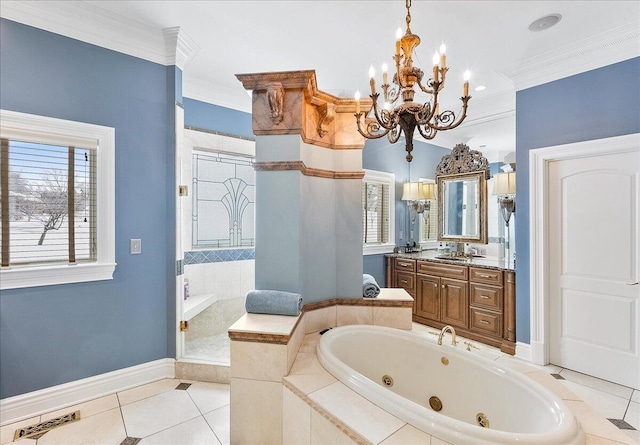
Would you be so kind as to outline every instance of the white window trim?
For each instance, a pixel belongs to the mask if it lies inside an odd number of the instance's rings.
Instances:
[[[0,131],[2,137],[12,139],[25,137],[34,142],[49,142],[58,141],[66,145],[72,143],[84,147],[95,147],[97,141],[98,168],[97,173],[97,210],[98,230],[97,237],[98,249],[97,260],[93,263],[37,265],[39,266],[16,266],[0,269],[0,290],[113,279],[116,264],[115,259],[115,132],[114,128],[4,110],[0,110]]]
[[[389,185],[389,219],[390,217],[389,224],[389,242],[376,244],[363,244],[363,255],[374,255],[378,254],[391,253],[396,246],[395,239],[395,175],[392,173],[364,169],[365,175],[363,179],[364,182],[376,182]]]

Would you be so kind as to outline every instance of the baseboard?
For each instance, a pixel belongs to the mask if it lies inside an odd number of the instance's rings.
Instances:
[[[0,417],[2,426],[21,420],[111,394],[144,384],[165,378],[175,378],[175,359],[166,358],[150,362],[47,388],[16,396],[10,397],[0,400]]]
[[[531,348],[530,344],[522,343],[517,341],[516,346],[516,352],[515,356],[520,359],[525,360],[529,362],[531,362],[532,355],[531,354]]]

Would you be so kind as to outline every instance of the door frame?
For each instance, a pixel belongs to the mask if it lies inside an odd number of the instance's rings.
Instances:
[[[529,190],[530,226],[529,230],[530,274],[530,334],[531,362],[540,365],[548,365],[550,356],[549,313],[549,229],[548,225],[549,201],[548,196],[549,164],[554,161],[576,159],[598,155],[631,152],[640,148],[640,133],[626,135],[553,146],[530,150],[529,155]]]

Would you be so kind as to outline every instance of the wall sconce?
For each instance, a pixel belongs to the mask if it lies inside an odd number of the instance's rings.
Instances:
[[[403,184],[403,192],[401,200],[407,201],[407,205],[410,210],[411,222],[414,225],[417,214],[422,214],[425,221],[428,224],[431,201],[435,199],[435,184],[431,183],[415,182],[408,182]]]
[[[497,195],[498,202],[500,206],[500,211],[508,229],[511,214],[515,212],[516,175],[515,171],[495,174],[493,177],[493,190],[492,195]]]

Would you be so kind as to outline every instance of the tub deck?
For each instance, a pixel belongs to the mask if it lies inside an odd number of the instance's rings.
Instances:
[[[283,443],[325,443],[346,444],[350,443],[387,445],[416,443],[445,444],[449,443],[418,429],[383,410],[349,388],[324,369],[316,357],[316,347],[321,337],[317,332],[306,335],[288,375],[283,378],[284,391],[283,406]],[[539,367],[504,354],[495,348],[473,342],[474,347],[470,353],[478,354],[521,373],[549,389],[568,405],[584,430],[587,444],[610,443],[633,444],[631,439],[606,419],[598,414],[581,399],[550,375],[552,368]],[[414,333],[424,337],[429,341],[435,341],[437,333],[430,327],[414,324]],[[458,347],[464,347],[463,338]]]

